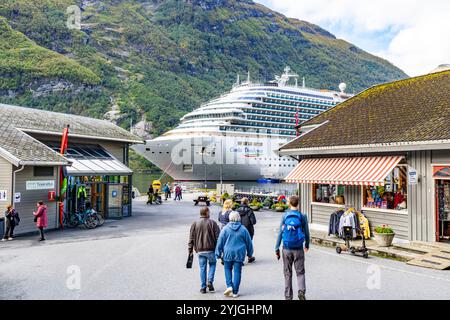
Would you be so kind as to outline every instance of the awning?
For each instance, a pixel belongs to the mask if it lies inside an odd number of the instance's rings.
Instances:
[[[388,175],[399,163],[404,158],[401,156],[379,156],[375,157],[333,158],[319,158],[302,160],[292,172],[287,176],[285,180],[290,183],[317,184],[356,185],[370,185],[377,186],[384,185],[385,179]]]
[[[67,158],[72,162],[71,166],[67,167],[67,171],[68,175],[73,176],[91,176],[114,175],[130,175],[134,172],[117,159],[75,159]]]

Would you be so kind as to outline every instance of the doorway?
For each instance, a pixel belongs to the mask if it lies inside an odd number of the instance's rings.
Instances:
[[[436,182],[436,209],[437,233],[437,241],[444,242],[450,242],[450,180],[442,179],[438,179]]]

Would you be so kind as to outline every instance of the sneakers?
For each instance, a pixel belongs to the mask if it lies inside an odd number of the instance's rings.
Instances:
[[[224,296],[231,297],[233,293],[233,289],[234,288],[230,287],[226,289],[224,293]]]
[[[200,291],[201,294],[206,294],[207,293],[206,288],[201,288]]]
[[[41,238],[37,240],[39,241],[39,242],[47,240],[45,238]]]
[[[237,293],[235,294],[233,294],[233,298],[238,298],[239,296],[239,294]]]
[[[299,300],[305,301],[306,299],[305,292],[301,291],[300,292],[299,290],[298,295]]]
[[[6,240],[11,241],[14,239],[11,237],[10,237]]]
[[[248,261],[249,264],[255,262],[256,258],[255,260],[255,257],[250,257],[249,256]]]
[[[8,240],[4,238],[0,240],[2,241],[3,242],[4,242]]]
[[[207,286],[210,293],[211,292],[215,292],[215,289],[212,283],[210,282],[209,281]]]

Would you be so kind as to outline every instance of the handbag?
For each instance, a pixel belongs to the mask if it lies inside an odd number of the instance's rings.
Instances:
[[[187,269],[191,269],[192,268],[194,255],[191,252],[188,256],[187,262],[186,263],[186,267]]]

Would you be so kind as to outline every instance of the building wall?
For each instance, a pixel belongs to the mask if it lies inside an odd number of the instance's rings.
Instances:
[[[12,170],[12,166],[8,161],[1,157],[0,158],[0,190],[6,190],[8,194],[8,198],[7,201],[0,201],[0,209],[1,217],[3,217],[3,213],[6,209],[6,206],[12,203]],[[0,232],[2,231],[1,229]]]
[[[432,163],[435,164],[441,164],[450,165],[450,150],[434,150],[436,151],[432,151]]]
[[[19,226],[15,230],[15,234],[23,234],[37,231],[36,225],[34,221],[33,211],[36,211],[36,203],[41,200],[44,201],[48,208],[47,214],[48,216],[48,229],[53,229],[57,228],[57,202],[48,202],[48,190],[26,190],[26,181],[55,180],[55,192],[57,189],[57,167],[54,168],[54,177],[33,177],[33,166],[28,166],[16,175],[15,192],[21,192],[21,203],[16,203],[15,208],[19,213],[21,221]]]
[[[435,241],[436,237],[435,232],[436,228],[435,207],[435,190],[434,185],[435,183],[432,177],[432,170],[431,161],[432,151],[415,151],[408,154],[408,165],[416,169],[419,177],[418,185],[414,186],[409,185],[408,196],[409,224],[410,232],[410,239],[416,241]]]
[[[124,154],[124,149],[126,145],[121,143],[105,142],[100,142],[99,144],[113,156],[123,163],[125,163]]]

